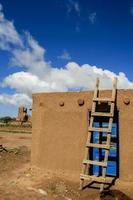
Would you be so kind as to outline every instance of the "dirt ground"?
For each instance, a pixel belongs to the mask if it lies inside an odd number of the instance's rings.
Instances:
[[[32,134],[27,134],[21,133],[23,134],[17,133],[14,134],[10,133],[0,133],[0,144],[4,145],[4,147],[10,148],[14,148],[22,146],[26,146],[29,149],[31,149],[31,142]]]
[[[60,178],[53,174],[49,172],[44,172],[37,168],[31,168],[30,161],[31,137],[31,135],[27,134],[5,134],[0,134],[0,143],[8,150],[0,152],[0,200],[96,200],[100,199],[99,196],[99,190],[95,189],[87,188],[82,191],[79,191],[79,184],[74,183]],[[103,200],[128,200],[132,199],[128,197],[122,192],[118,189],[112,189],[111,194],[107,193],[104,197],[100,198]]]

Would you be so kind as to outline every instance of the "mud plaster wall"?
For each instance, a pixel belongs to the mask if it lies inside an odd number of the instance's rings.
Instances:
[[[42,93],[33,95],[33,122],[32,153],[32,165],[35,165],[47,171],[48,170],[58,173],[67,174],[70,179],[74,179],[75,181],[79,181],[79,177],[81,172],[82,162],[84,155],[85,147],[87,136],[88,110],[91,110],[92,103],[93,91],[87,91],[85,92],[78,92],[56,93]],[[133,166],[133,90],[118,90],[117,93],[117,108],[119,111],[119,131],[120,147],[119,151],[120,159],[120,179],[124,180],[133,181],[133,172],[132,174]],[[109,97],[112,93],[109,91],[102,91],[100,95],[102,96]],[[131,104],[127,105],[123,102],[125,98],[130,98],[130,103]],[[77,101],[82,98],[84,101],[84,105],[80,106]],[[64,106],[60,106],[59,103],[61,103],[64,102]]]

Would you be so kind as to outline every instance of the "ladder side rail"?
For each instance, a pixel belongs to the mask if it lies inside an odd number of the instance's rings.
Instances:
[[[115,102],[116,97],[117,83],[117,78],[115,77],[113,81],[113,85],[112,94],[112,98]]]
[[[83,164],[82,169],[82,174],[88,174],[89,172],[89,165],[87,164]],[[84,159],[90,160],[89,159],[90,156],[89,155],[89,150],[86,145],[85,150]],[[91,133],[92,132],[88,131],[87,141],[90,142],[91,140]],[[84,181],[84,179],[80,179],[80,190],[82,190]],[[92,126],[94,118],[95,117],[91,117],[90,120],[90,125]]]
[[[110,148],[111,142],[111,135],[113,123],[113,119],[112,116],[109,120],[109,129],[111,132],[107,134],[107,142],[106,143],[109,148]],[[109,155],[109,149],[105,149],[105,151],[104,162],[107,163]],[[105,183],[106,181],[106,176],[107,168],[103,167],[102,176],[104,179],[105,177]],[[114,105],[116,104],[112,103],[111,104],[111,112],[114,116]],[[104,189],[104,183],[101,183],[100,190],[101,193]]]
[[[96,79],[96,84],[94,92],[94,96],[93,96],[95,99],[98,95],[99,82],[99,78]],[[85,174],[89,172],[89,168],[88,164],[83,164],[82,170],[82,174]],[[86,146],[85,151],[84,159],[85,157],[85,159],[89,159],[89,150]],[[92,127],[93,125],[94,117],[91,116],[90,121],[90,125],[88,126]],[[91,133],[89,130],[88,133],[87,141],[90,142],[91,138]],[[80,182],[80,189],[84,188],[83,187],[84,179],[81,179]],[[96,102],[93,102],[92,107],[92,112],[94,110],[95,112]]]

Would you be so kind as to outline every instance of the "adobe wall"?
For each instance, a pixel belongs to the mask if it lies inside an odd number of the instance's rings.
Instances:
[[[83,161],[87,134],[87,122],[88,110],[91,110],[93,94],[93,91],[86,91],[84,92],[76,92],[54,93],[47,93],[33,94],[33,108],[32,113],[33,115],[32,120],[33,124],[32,155],[32,164],[37,166],[45,170],[61,173],[68,174],[71,180],[72,176],[75,181],[79,181],[79,177],[81,172],[82,164],[82,159]],[[123,180],[133,181],[133,172],[132,174],[133,166],[133,90],[117,90],[117,107],[120,113],[119,133],[120,141],[120,178]],[[101,95],[106,97],[111,95],[110,91],[102,91]],[[79,106],[78,102],[79,98],[84,100],[84,105]],[[124,102],[125,98],[130,98],[130,104],[126,105]],[[64,103],[64,106],[60,106]]]

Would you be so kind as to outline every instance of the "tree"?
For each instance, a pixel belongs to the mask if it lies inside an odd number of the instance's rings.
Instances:
[[[7,124],[8,122],[12,121],[12,118],[10,116],[7,116],[0,118],[0,121]]]

